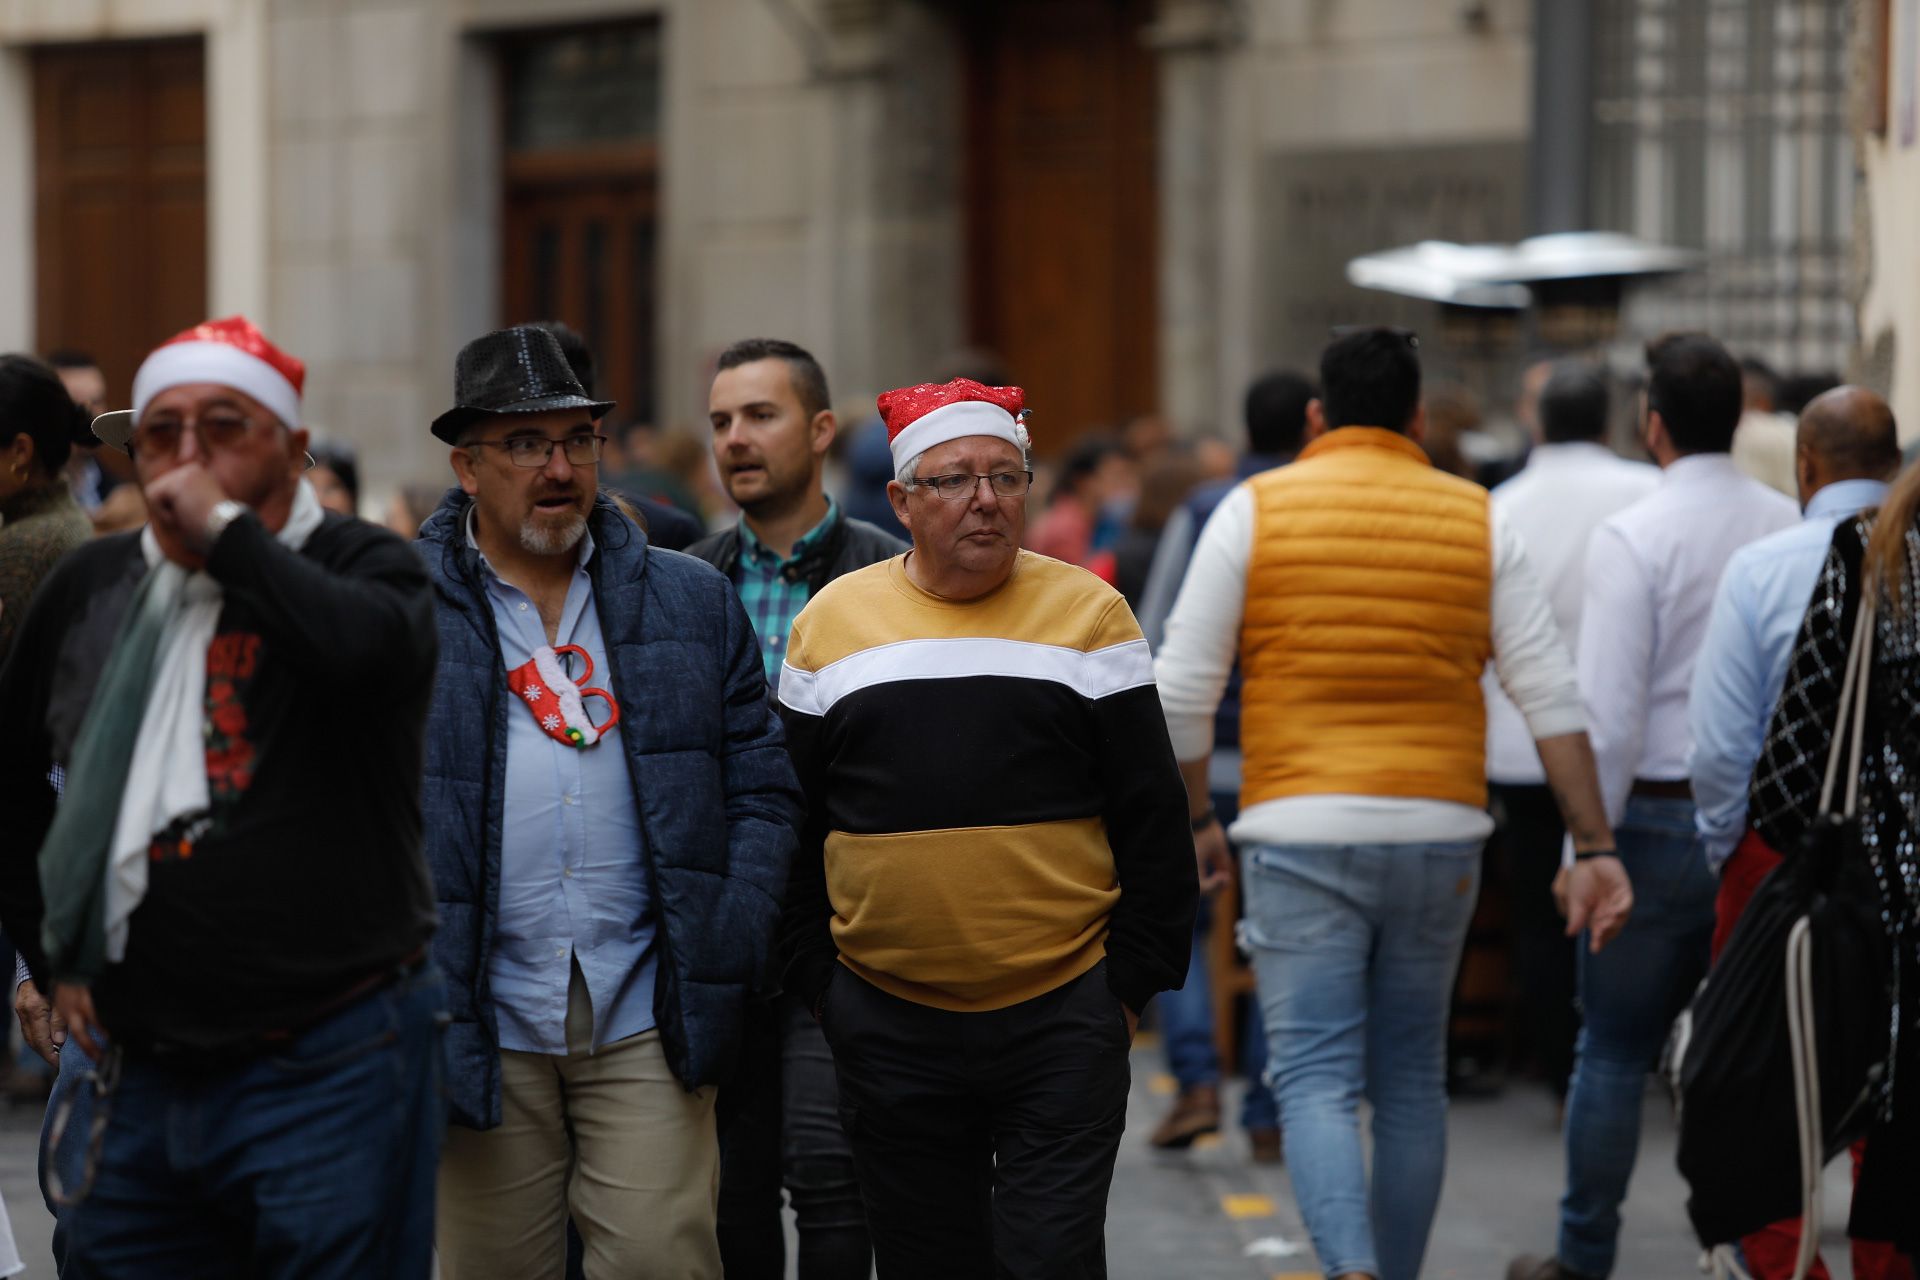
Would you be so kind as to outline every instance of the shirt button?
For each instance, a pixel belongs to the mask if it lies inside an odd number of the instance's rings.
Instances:
[[[769,642],[770,646],[776,648],[780,647],[783,641],[783,638],[778,636],[773,636]]]
[[[575,802],[574,797],[570,794],[563,796],[563,805],[572,806]]]
[[[571,868],[563,868],[563,878],[572,878],[574,873]]]
[[[518,609],[523,612],[528,610],[528,603],[523,602],[518,605]]]

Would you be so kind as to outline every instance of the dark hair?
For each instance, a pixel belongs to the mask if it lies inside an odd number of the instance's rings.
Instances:
[[[357,466],[357,456],[352,447],[343,442],[311,443],[308,450],[317,466],[327,468],[336,476],[347,491],[352,502],[357,506],[360,494]]]
[[[1420,402],[1420,371],[1416,339],[1410,331],[1386,327],[1361,327],[1337,337],[1323,351],[1320,367],[1321,399],[1328,428],[1356,425],[1373,426],[1404,433],[1412,422]]]
[[[1543,437],[1546,443],[1592,442],[1603,439],[1607,430],[1609,391],[1603,370],[1588,361],[1568,359],[1554,362],[1547,382],[1540,393],[1538,413]]]
[[[99,368],[98,362],[90,353],[74,348],[57,348],[47,354],[45,363],[54,370],[72,369]]]
[[[20,435],[27,435],[34,443],[34,464],[49,474],[57,472],[68,462],[73,444],[94,445],[100,443],[92,433],[89,414],[72,400],[63,384],[51,368],[30,356],[19,354],[0,355],[0,431],[6,434],[1,444],[9,444]]]
[[[1814,399],[1828,391],[1842,385],[1841,376],[1830,371],[1816,371],[1789,375],[1781,378],[1777,385],[1775,399],[1776,411],[1797,417]]]
[[[592,397],[595,391],[595,364],[593,356],[583,336],[562,321],[533,321],[530,327],[541,329],[553,336],[575,378],[587,396]]]
[[[1247,389],[1244,402],[1244,416],[1249,448],[1256,455],[1292,456],[1302,448],[1306,426],[1306,407],[1317,393],[1312,381],[1303,374],[1288,370],[1267,372]]]
[[[781,359],[787,363],[792,389],[803,411],[809,419],[832,406],[825,374],[817,360],[807,350],[789,341],[765,338],[752,338],[734,342],[721,353],[716,364],[717,372],[768,359]]]
[[[1050,501],[1056,501],[1070,494],[1076,494],[1083,483],[1094,475],[1106,460],[1122,452],[1118,443],[1109,436],[1096,435],[1081,438],[1061,461]]]
[[[1666,334],[1646,344],[1648,372],[1647,401],[1649,411],[1660,413],[1672,444],[1682,454],[1728,452],[1743,410],[1741,370],[1722,344],[1706,334],[1682,332]]]

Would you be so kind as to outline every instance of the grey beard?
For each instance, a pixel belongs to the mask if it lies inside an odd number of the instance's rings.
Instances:
[[[533,555],[552,556],[568,553],[578,544],[586,532],[587,520],[585,515],[575,512],[559,527],[543,526],[537,522],[537,518],[530,518],[520,527],[519,538],[522,548]]]

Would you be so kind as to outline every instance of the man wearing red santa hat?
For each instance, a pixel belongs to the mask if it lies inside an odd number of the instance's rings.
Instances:
[[[786,922],[787,984],[820,1018],[839,1073],[841,1099],[881,1277],[1105,1275],[1103,1217],[1129,1089],[1128,1046],[1147,999],[1184,981],[1198,888],[1184,794],[1158,702],[1147,645],[1122,597],[1085,570],[1020,550],[1030,473],[1022,389],[959,381],[891,391],[878,399],[898,471],[888,495],[913,544],[906,554],[841,577],[821,590],[794,621],[778,694],[810,815],[791,877]]]
[[[435,914],[420,842],[422,737],[436,644],[426,572],[405,543],[379,527],[324,512],[303,473],[302,365],[239,316],[196,326],[152,352],[135,375],[133,410],[101,417],[95,434],[130,453],[152,517],[146,532],[100,540],[76,552],[49,577],[23,627],[23,643],[66,658],[107,649],[96,681],[65,689],[86,711],[67,746],[49,740],[65,722],[49,707],[11,729],[0,766],[10,818],[34,838],[0,841],[0,916],[76,1044],[95,1061],[93,1122],[74,1125],[71,1103],[52,1118],[51,1193],[65,1204],[63,1274],[91,1277],[426,1277],[431,1265],[434,1176],[440,1129],[438,1028],[445,1000],[425,953]],[[86,644],[101,601],[123,614],[110,646]],[[3,705],[21,694],[9,669]]]

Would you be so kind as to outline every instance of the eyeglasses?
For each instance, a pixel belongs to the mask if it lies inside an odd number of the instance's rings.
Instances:
[[[191,427],[204,451],[232,447],[257,421],[235,410],[214,409],[205,416],[191,421],[170,415],[144,419],[128,441],[130,452],[139,459],[152,462],[176,456],[183,431]]]
[[[517,436],[501,441],[473,441],[472,444],[504,448],[515,466],[531,469],[542,468],[548,464],[556,447],[562,447],[567,461],[571,466],[582,467],[594,464],[600,459],[607,437],[595,434],[577,434],[559,441],[542,436]]]
[[[956,500],[971,498],[981,481],[987,481],[995,497],[1018,497],[1028,492],[1032,479],[1032,471],[1010,471],[984,475],[964,474],[958,473],[916,478],[911,481],[911,486],[931,489],[943,499]]]

